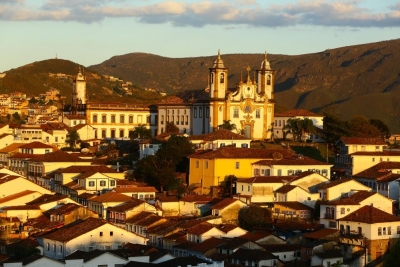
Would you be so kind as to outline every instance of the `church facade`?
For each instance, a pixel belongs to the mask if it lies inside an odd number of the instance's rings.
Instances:
[[[79,72],[74,83],[72,105],[64,107],[64,113],[69,114],[73,113],[86,115],[88,124],[97,129],[97,138],[120,138],[129,137],[129,132],[134,130],[135,126],[144,125],[151,130],[154,135],[164,133],[168,123],[172,122],[178,127],[180,132],[192,135],[198,135],[213,132],[225,123],[236,124],[236,130],[252,140],[262,140],[269,139],[273,133],[274,113],[274,71],[271,67],[266,55],[259,68],[251,79],[249,66],[247,70],[247,77],[239,82],[234,89],[228,87],[228,79],[229,71],[219,52],[217,58],[209,70],[207,87],[203,90],[181,92],[174,95],[168,96],[159,103],[153,106],[117,103],[93,102],[86,102],[86,84],[84,75]]]

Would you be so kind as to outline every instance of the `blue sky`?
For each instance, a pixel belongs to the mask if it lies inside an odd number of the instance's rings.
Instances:
[[[144,52],[169,57],[192,57],[216,55],[219,48],[222,55],[230,53],[259,53],[286,54],[293,55],[318,52],[331,48],[400,38],[400,0],[229,0],[225,1],[175,0],[0,0],[0,73],[29,63],[56,57],[67,59],[86,66],[100,63],[113,56],[136,52]]]

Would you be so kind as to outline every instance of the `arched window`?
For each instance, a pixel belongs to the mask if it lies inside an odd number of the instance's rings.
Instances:
[[[271,85],[271,75],[268,75],[267,78],[267,85]]]
[[[93,115],[93,121],[92,119],[93,123],[97,123],[97,119],[98,119],[97,115]]]
[[[380,226],[378,229],[378,236],[381,236],[382,234],[382,229]]]
[[[220,83],[224,83],[224,75],[222,72],[220,75]]]

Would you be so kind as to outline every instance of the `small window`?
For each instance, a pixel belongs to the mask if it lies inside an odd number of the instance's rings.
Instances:
[[[133,123],[133,116],[129,116],[129,123]]]
[[[101,232],[100,231],[99,236],[103,236],[103,232]]]
[[[381,236],[382,234],[382,229],[380,226],[378,229],[378,236]]]
[[[257,109],[256,112],[256,118],[260,118],[260,109]]]
[[[106,115],[102,115],[102,123],[106,123]]]
[[[92,118],[93,123],[97,123],[97,115],[93,115],[93,120]]]
[[[106,186],[106,181],[100,181],[100,186]]]
[[[50,249],[50,244],[48,242],[46,245],[46,250],[49,251]]]
[[[341,214],[345,214],[345,208],[341,208]]]
[[[125,117],[121,115],[120,118],[120,123],[124,123],[124,119]]]
[[[95,184],[95,182],[93,181],[89,181],[88,185],[89,187],[93,187]]]
[[[116,181],[115,180],[111,180],[110,182],[110,186],[115,186],[116,185]]]
[[[208,169],[208,161],[206,161],[205,164],[205,168]]]
[[[197,107],[194,107],[194,118],[197,118]]]
[[[199,168],[199,161],[197,159],[196,164],[196,168]]]
[[[383,235],[386,235],[386,227],[383,227]]]
[[[239,109],[238,108],[234,108],[233,117],[235,118],[239,118]]]
[[[54,253],[56,250],[56,245],[54,243],[52,247]]]
[[[110,231],[110,236],[113,236],[113,231]]]
[[[220,75],[220,83],[224,83],[224,75],[222,72]]]
[[[240,162],[236,162],[235,166],[237,170],[238,169],[240,168]]]
[[[391,235],[391,227],[388,227],[388,235]]]

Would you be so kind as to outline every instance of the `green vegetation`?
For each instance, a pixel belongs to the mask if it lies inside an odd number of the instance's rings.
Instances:
[[[333,164],[335,160],[335,156],[334,151],[332,151],[331,146],[328,147],[328,151],[327,152],[327,147],[325,143],[314,143],[313,146],[303,146],[291,145],[291,147],[297,154],[301,154],[308,157],[324,162],[326,162],[326,156],[328,152],[328,162]]]
[[[271,212],[269,209],[256,206],[251,206],[247,207],[244,207],[239,210],[238,218],[239,224],[239,226],[245,229],[250,230],[254,227],[257,226],[264,226],[269,223],[271,222]]]
[[[385,261],[384,259],[383,267],[387,267],[400,266],[400,256],[399,258],[400,250],[400,243],[398,240],[391,249],[390,253],[386,256]]]

